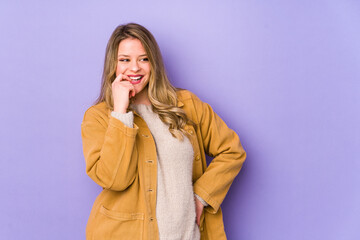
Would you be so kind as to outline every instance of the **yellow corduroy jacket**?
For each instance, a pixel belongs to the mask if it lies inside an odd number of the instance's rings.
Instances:
[[[111,116],[111,112],[103,102],[89,108],[85,113],[81,127],[82,131],[83,149],[86,165],[86,172],[96,183],[103,187],[92,208],[86,228],[86,240],[113,240],[117,239],[132,240],[158,240],[159,236],[155,212],[157,191],[157,156],[155,143],[150,131],[145,122],[135,111],[134,116],[134,127],[130,128],[126,126],[119,120]],[[178,100],[178,107],[183,108],[189,118],[194,122],[195,126],[189,125],[185,128],[189,135],[194,151],[193,172],[192,176],[194,192],[206,201],[210,205],[204,208],[200,223],[201,240],[221,240],[226,239],[220,205],[225,197],[234,179],[239,172],[246,157],[245,152],[236,133],[227,126],[208,104],[203,102],[192,93],[186,90],[177,90]],[[205,153],[214,158],[207,168]]]

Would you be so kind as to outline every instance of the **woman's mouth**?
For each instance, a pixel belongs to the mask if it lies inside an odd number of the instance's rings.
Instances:
[[[140,83],[142,79],[144,76],[145,75],[128,75],[128,77],[129,77],[131,81],[130,82],[134,85]]]

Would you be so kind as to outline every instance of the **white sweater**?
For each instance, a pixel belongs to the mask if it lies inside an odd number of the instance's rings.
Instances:
[[[168,129],[168,125],[164,124],[160,119],[157,114],[153,112],[151,106],[141,104],[131,106],[144,120],[147,124],[152,134],[155,141],[158,159],[157,164],[158,169],[157,184],[157,192],[156,215],[159,231],[160,240],[200,240],[200,234],[199,229],[196,223],[196,217],[194,195],[192,181],[193,151],[192,146],[188,138],[184,137],[184,141],[180,141],[172,136]],[[121,114],[113,111],[111,115],[117,118],[129,127],[133,127],[133,113],[129,112],[125,114]],[[206,206],[206,202],[196,195],[197,198]]]

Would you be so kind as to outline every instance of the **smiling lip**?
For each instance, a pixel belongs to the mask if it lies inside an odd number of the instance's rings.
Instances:
[[[129,77],[131,81],[130,82],[134,85],[138,84],[139,83],[140,83],[144,76],[145,75],[128,75],[128,77]]]

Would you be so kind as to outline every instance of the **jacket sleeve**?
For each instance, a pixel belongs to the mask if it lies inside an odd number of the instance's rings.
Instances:
[[[139,128],[134,124],[134,128],[130,128],[124,125],[124,123],[112,116],[110,118],[108,122],[104,120],[103,114],[96,109],[90,108],[85,113],[81,126],[81,130],[83,146],[83,150],[86,163],[86,172],[95,182],[104,188],[119,191],[125,190],[135,179],[137,171],[137,161],[136,157],[137,153],[135,146],[136,135]]]
[[[226,195],[234,179],[239,172],[246,157],[246,154],[242,146],[238,136],[234,131],[227,127],[223,120],[216,114],[208,104],[203,102],[192,93],[193,104],[194,103],[198,126],[204,146],[205,151],[209,156],[213,157],[213,159],[203,174],[194,184],[194,192],[206,201],[210,205],[205,208],[208,212],[215,214],[218,210]]]

